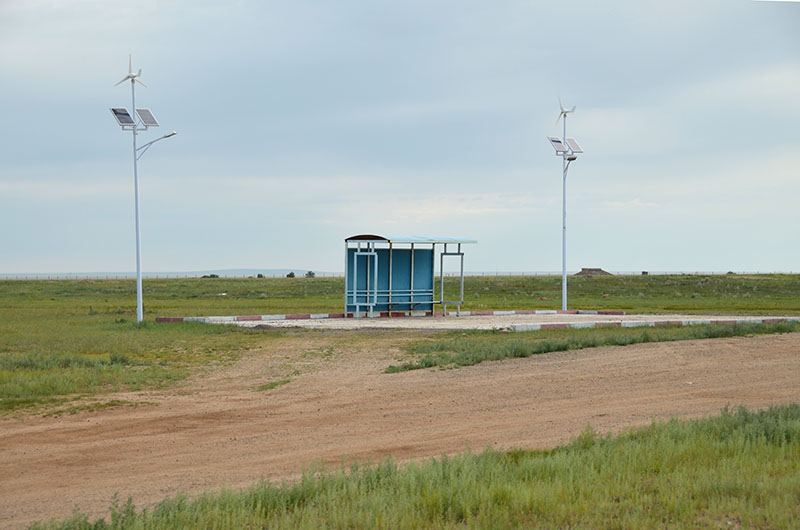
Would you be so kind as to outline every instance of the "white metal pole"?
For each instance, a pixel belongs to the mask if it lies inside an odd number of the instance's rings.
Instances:
[[[143,319],[142,285],[141,264],[140,239],[139,206],[139,194],[137,152],[137,134],[135,96],[135,80],[131,78],[132,96],[132,115],[134,122],[132,130],[133,134],[133,152],[134,174],[135,202],[135,219],[136,241],[136,267],[137,275],[136,279],[137,297],[137,322],[141,323]]]
[[[567,166],[566,154],[562,154],[563,167],[562,188],[562,310],[567,311],[567,285],[566,262],[566,188]],[[565,146],[566,144],[566,128],[567,114],[563,114],[563,140]]]

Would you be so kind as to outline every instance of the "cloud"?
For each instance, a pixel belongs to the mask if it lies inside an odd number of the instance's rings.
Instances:
[[[635,198],[627,201],[603,201],[601,205],[603,209],[616,210],[623,210],[647,208],[655,208],[659,207],[659,203],[643,201],[639,198]]]
[[[356,197],[333,209],[337,215],[344,216],[355,211],[366,218],[379,219],[382,223],[400,226],[414,226],[427,225],[448,219],[456,219],[464,223],[473,223],[495,216],[517,211],[535,208],[533,201],[526,197],[497,194],[454,193],[443,197],[439,196],[434,197],[423,194],[385,195]]]
[[[125,182],[104,180],[93,178],[87,178],[79,179],[71,178],[69,180],[57,179],[24,180],[20,181],[0,180],[0,196],[3,202],[11,200],[16,201],[56,201],[82,198],[105,199],[123,196],[132,195],[132,183],[127,180]]]
[[[769,113],[781,116],[800,114],[800,99],[796,90],[800,83],[800,66],[796,63],[777,63],[752,69],[740,70],[688,85],[683,91],[674,98],[674,105],[689,105],[699,112],[703,109],[716,108],[740,113],[744,109],[762,114]]]

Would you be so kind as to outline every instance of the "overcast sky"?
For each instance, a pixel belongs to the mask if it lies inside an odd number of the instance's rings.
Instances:
[[[140,134],[139,145],[174,129],[180,134],[153,146],[139,163],[143,267],[145,272],[238,268],[291,268],[342,271],[344,237],[360,233],[468,237],[479,242],[466,250],[468,271],[558,271],[561,266],[561,164],[546,137],[559,134],[557,96],[578,110],[568,120],[568,135],[577,137],[586,152],[571,165],[567,183],[568,271],[592,266],[618,271],[800,271],[800,3],[725,1],[402,1],[172,1],[0,0],[0,273],[135,271],[133,170],[130,132],[121,132],[108,108],[131,105],[130,84],[112,86],[127,73],[129,52],[146,88],[136,85],[137,107],[150,107],[163,127]]]

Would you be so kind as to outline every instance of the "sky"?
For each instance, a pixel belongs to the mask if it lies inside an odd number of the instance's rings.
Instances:
[[[575,110],[566,125],[585,151],[570,167],[567,180],[567,270],[598,266],[611,271],[800,271],[800,3],[741,0],[597,1],[445,0],[233,1],[0,0],[0,273],[135,271],[134,189],[131,133],[121,131],[108,108],[131,106],[130,84],[113,85],[127,74],[129,53],[147,88],[136,85],[136,106],[150,108],[162,126],[139,134],[139,146],[175,129],[179,134],[152,146],[139,162],[142,263],[144,271],[295,268],[337,272],[344,269],[343,239],[356,234],[468,237],[479,242],[465,249],[467,271],[561,271],[562,164],[546,137],[561,135],[558,97]]]

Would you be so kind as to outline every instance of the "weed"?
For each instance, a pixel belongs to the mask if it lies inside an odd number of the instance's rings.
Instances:
[[[280,386],[290,383],[292,379],[281,379],[283,380],[278,380],[267,383],[254,388],[254,391],[260,392],[274,389]]]

